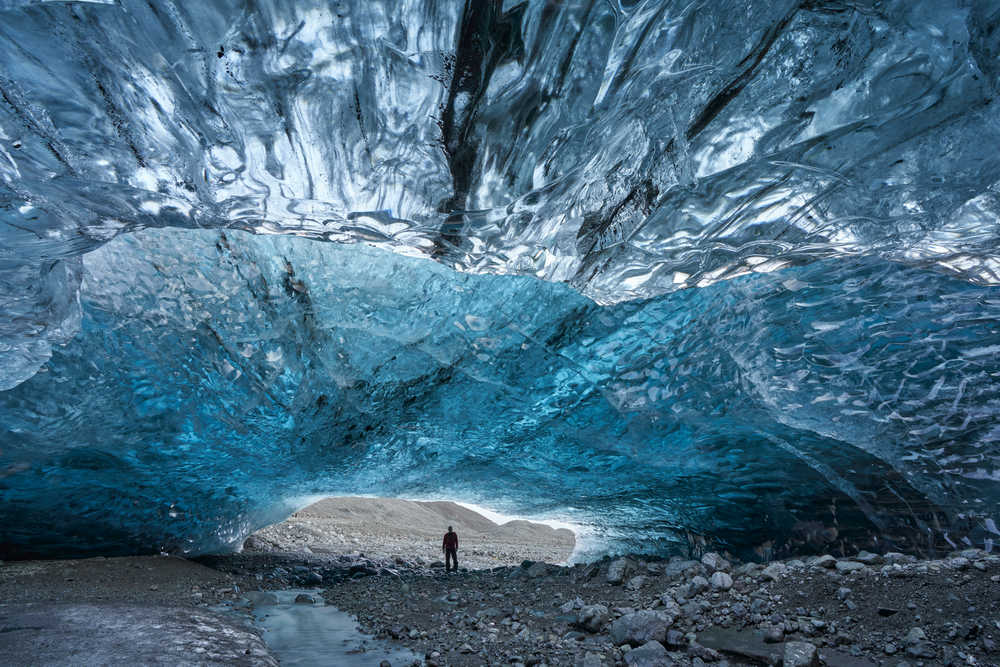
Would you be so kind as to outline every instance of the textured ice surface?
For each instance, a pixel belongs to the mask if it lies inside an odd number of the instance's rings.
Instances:
[[[0,0],[0,465],[0,541],[51,549],[216,548],[278,513],[282,497],[331,490],[399,494],[445,490],[521,512],[570,507],[617,539],[674,540],[687,529],[749,547],[774,536],[800,541],[867,531],[895,541],[985,540],[997,532],[990,510],[997,504],[1000,237],[1000,120],[994,100],[1000,81],[1000,7],[989,1],[582,2],[55,2]]]

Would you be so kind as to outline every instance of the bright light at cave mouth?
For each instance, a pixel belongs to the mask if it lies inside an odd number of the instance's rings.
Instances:
[[[1000,12],[986,1],[926,0],[861,5],[823,2],[459,3],[366,1],[274,3],[66,2],[0,1],[0,558],[166,552],[188,554],[233,550],[249,533],[294,511],[286,501],[327,491],[393,497],[470,499],[516,516],[559,517],[586,527],[599,551],[674,554],[706,543],[746,557],[888,549],[929,554],[965,545],[991,549],[1000,536],[1000,150]]]

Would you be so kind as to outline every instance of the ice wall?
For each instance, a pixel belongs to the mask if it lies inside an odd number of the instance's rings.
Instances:
[[[289,492],[344,490],[398,493],[439,487],[536,510],[571,505],[619,539],[681,539],[687,529],[748,547],[778,535],[790,543],[881,536],[908,544],[991,539],[997,492],[997,305],[1000,126],[994,100],[1000,80],[1000,7],[984,0],[932,2],[370,2],[51,2],[0,0],[0,441],[2,542],[54,549],[217,548],[269,517]],[[69,508],[62,525],[49,518],[59,502]]]

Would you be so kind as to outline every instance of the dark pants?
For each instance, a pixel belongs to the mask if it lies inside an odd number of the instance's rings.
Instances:
[[[453,569],[457,571],[458,567],[457,556],[457,549],[451,548],[445,549],[446,559],[446,571]]]

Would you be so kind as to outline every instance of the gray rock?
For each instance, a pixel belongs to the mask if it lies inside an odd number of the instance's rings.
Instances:
[[[765,630],[764,637],[764,641],[767,643],[779,643],[784,641],[785,632],[784,631],[784,627],[780,625],[772,625]]]
[[[650,641],[624,654],[624,663],[630,667],[669,667],[674,664],[663,645],[657,641]]]
[[[749,630],[739,630],[732,628],[712,627],[698,634],[697,639],[698,644],[726,655],[738,658],[740,662],[749,662],[753,664],[777,664],[781,661],[783,647],[781,645],[767,644],[762,632]]]
[[[298,594],[293,601],[297,604],[315,604],[315,599],[311,595],[305,594]]]
[[[731,589],[733,585],[733,580],[731,576],[725,572],[721,571],[716,571],[711,578],[711,585],[713,589],[727,591]]]
[[[718,554],[713,552],[710,552],[703,555],[701,562],[708,570],[710,572],[722,571],[726,572],[730,571],[731,567],[729,562]]]
[[[829,569],[833,569],[836,565],[837,559],[828,554],[817,557],[811,564],[815,567]]]
[[[605,663],[600,654],[593,652],[587,652],[583,658],[583,659],[577,662],[577,667],[603,667]]]
[[[785,643],[784,650],[783,667],[819,667],[820,663],[817,647],[811,643],[805,642],[792,641]]]
[[[866,551],[860,551],[854,558],[854,560],[868,565],[872,565],[881,564],[884,560],[882,556]]]
[[[843,573],[851,573],[867,569],[866,565],[860,562],[845,560],[839,560],[836,564],[837,571]]]
[[[787,568],[783,563],[775,562],[768,566],[762,571],[762,575],[765,580],[772,581],[776,581],[782,577],[787,573]]]
[[[622,558],[611,562],[608,568],[607,579],[608,583],[615,584],[621,584],[631,569],[631,563],[626,559]]]
[[[700,571],[701,567],[702,567],[700,562],[692,560],[683,560],[679,561],[673,561],[667,564],[664,568],[664,574],[669,577],[675,577],[686,573],[690,571]]]
[[[925,640],[919,641],[907,645],[905,651],[908,656],[915,658],[933,659],[937,656],[937,652],[933,643]]]
[[[274,593],[262,591],[252,591],[245,593],[244,597],[255,607],[269,606],[278,604],[278,598]]]
[[[709,580],[699,575],[692,578],[688,585],[688,596],[695,595],[708,590],[710,586]]]
[[[631,577],[624,586],[628,590],[638,590],[642,587],[646,580],[646,576],[638,575],[640,576]]]
[[[845,600],[852,594],[852,589],[845,587],[840,587],[837,591],[836,596],[841,601]]]
[[[907,645],[926,640],[926,633],[919,627],[912,627],[902,641]]]
[[[680,648],[685,647],[688,643],[687,638],[683,632],[675,629],[671,629],[667,631],[666,640],[666,646],[673,648]]]
[[[548,565],[543,562],[536,562],[527,568],[526,573],[529,578],[538,578],[548,574]]]
[[[673,620],[659,610],[644,610],[624,615],[612,623],[610,632],[613,642],[617,645],[627,644],[636,647],[653,640],[663,643],[666,639],[666,633]]]
[[[594,633],[600,632],[609,620],[609,609],[604,605],[596,604],[594,605],[586,605],[581,608],[577,617],[577,626],[589,632]]]
[[[948,565],[955,569],[959,570],[963,570],[967,569],[970,565],[970,561],[966,558],[962,557],[956,557],[948,560]]]

